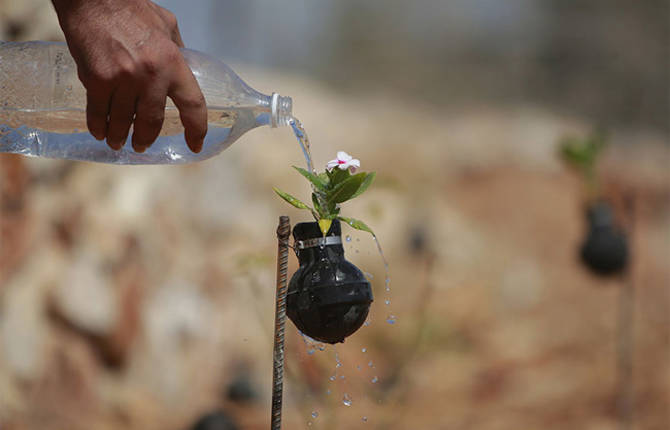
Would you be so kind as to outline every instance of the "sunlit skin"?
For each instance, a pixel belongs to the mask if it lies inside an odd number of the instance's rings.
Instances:
[[[170,97],[179,110],[187,144],[192,151],[200,153],[207,130],[207,113],[205,100],[195,79],[179,50],[183,45],[176,19],[172,13],[148,0],[52,0],[71,53],[77,65],[79,77],[87,91],[87,125],[90,132],[97,140],[104,140],[114,151],[122,148],[133,125],[132,146],[136,152],[143,152],[157,139],[163,123],[166,97]]]

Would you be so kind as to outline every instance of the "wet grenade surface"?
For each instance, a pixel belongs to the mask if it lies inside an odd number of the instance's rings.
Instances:
[[[354,333],[364,322],[368,314],[373,298],[370,284],[359,269],[344,258],[344,250],[341,243],[330,245],[318,245],[301,249],[296,245],[296,251],[300,265],[290,281],[287,294],[287,313],[290,319],[302,333],[318,341],[329,343],[343,342],[346,337]],[[312,239],[323,238],[318,223],[298,223],[292,232],[296,243]],[[340,222],[335,220],[326,236],[342,237]]]
[[[580,248],[581,261],[594,273],[605,276],[622,272],[626,267],[628,260],[628,244],[625,235],[614,223],[614,219],[611,207],[607,203],[599,202],[588,208],[586,216],[589,224],[589,230],[585,239]]]

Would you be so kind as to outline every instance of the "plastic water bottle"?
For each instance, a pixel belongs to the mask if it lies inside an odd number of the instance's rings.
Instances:
[[[65,43],[41,42],[0,42],[0,152],[15,153],[31,156],[121,164],[177,164],[204,160],[221,152],[247,131],[262,125],[287,125],[291,119],[292,99],[275,94],[264,95],[249,87],[223,62],[199,52],[186,49],[181,50],[204,95],[208,109],[208,132],[201,152],[195,155],[186,144],[178,111],[168,98],[163,127],[156,141],[143,153],[134,153],[129,139],[120,151],[111,150],[106,143],[98,141],[88,132],[86,124],[86,91],[78,78],[76,65]]]

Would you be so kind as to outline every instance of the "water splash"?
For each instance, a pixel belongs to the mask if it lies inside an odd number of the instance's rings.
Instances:
[[[310,142],[308,137],[301,123],[297,118],[293,117],[289,122],[297,139],[299,143],[305,159],[307,166],[307,170],[315,173],[312,160],[310,148]]]
[[[384,265],[385,275],[385,288],[387,292],[390,292],[390,284],[389,265],[387,260],[383,252],[383,250],[379,241],[376,235],[373,235],[373,239],[377,248],[378,252],[382,259]]]

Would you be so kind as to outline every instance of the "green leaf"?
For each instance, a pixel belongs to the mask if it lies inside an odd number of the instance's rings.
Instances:
[[[327,186],[325,187],[329,187],[330,183],[330,178],[327,172],[322,172],[317,175],[320,180]]]
[[[332,224],[332,219],[327,219],[323,218],[318,220],[318,223],[323,236],[325,236],[329,230]]]
[[[367,174],[367,175],[362,182],[358,189],[350,198],[351,199],[352,199],[358,196],[368,189],[367,188],[371,185],[371,184],[376,176],[376,172],[372,172]]]
[[[336,167],[331,170],[326,172],[330,179],[330,188],[333,189],[339,184],[348,179],[351,175],[349,169],[345,169],[343,170],[337,167]]]
[[[341,203],[352,198],[354,195],[360,188],[367,176],[367,173],[359,173],[348,178],[334,187],[333,190],[328,193],[327,198],[328,202]]]
[[[375,235],[371,228],[369,227],[362,221],[351,218],[340,216],[336,217],[342,221],[346,223],[353,228],[359,230],[368,232],[374,236],[376,236]]]
[[[325,192],[327,191],[326,184],[318,176],[313,173],[299,167],[293,165],[293,168],[297,170],[300,174],[306,178],[320,191]]]
[[[272,187],[276,194],[277,194],[287,202],[295,207],[299,209],[303,209],[312,210],[310,207],[298,199],[291,195],[282,191],[275,187]]]

